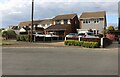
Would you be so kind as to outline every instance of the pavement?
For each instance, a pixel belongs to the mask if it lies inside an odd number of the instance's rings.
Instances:
[[[2,48],[48,48],[52,47],[50,48],[61,47],[65,47],[78,48],[84,48],[82,47],[69,46],[65,46],[63,41],[47,42],[31,42],[33,43],[29,42],[23,42],[19,41],[19,42],[15,40],[8,40],[4,42],[12,42],[17,44],[9,45],[3,45]],[[105,48],[93,48],[96,49],[102,50],[105,49],[107,50],[108,49],[119,49],[120,47],[120,43],[119,45],[117,41],[114,41],[111,45]]]

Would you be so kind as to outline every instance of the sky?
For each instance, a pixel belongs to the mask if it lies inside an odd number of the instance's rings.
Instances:
[[[103,2],[102,0],[48,0],[50,1],[46,0],[34,0],[34,19],[37,20],[47,19],[55,17],[57,15],[64,14],[68,14],[75,13],[79,16],[78,17],[80,16],[82,12],[91,12],[102,11],[106,11],[107,15],[107,23],[108,27],[110,25],[117,26],[118,22],[118,1],[120,0],[107,0]],[[0,22],[1,26],[0,27],[4,28],[12,25],[18,25],[20,22],[27,21],[31,20],[31,4],[32,0],[0,0]]]

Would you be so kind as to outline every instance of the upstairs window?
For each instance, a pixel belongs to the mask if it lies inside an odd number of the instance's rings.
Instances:
[[[91,23],[91,20],[87,19],[84,19],[83,22],[84,23],[89,24],[87,23]]]
[[[55,21],[56,25],[60,25],[61,23],[61,21],[59,20],[57,20]]]
[[[87,21],[83,20],[83,24],[84,23]]]
[[[99,19],[95,19],[94,22],[95,23],[99,23]]]
[[[64,20],[64,24],[68,24],[68,20]]]

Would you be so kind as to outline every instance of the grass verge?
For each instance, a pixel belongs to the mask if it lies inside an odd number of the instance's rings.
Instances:
[[[14,42],[0,42],[0,45],[13,45],[17,43]]]

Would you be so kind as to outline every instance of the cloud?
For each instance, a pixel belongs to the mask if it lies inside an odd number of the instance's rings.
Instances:
[[[109,3],[107,0],[103,2],[100,1],[102,0],[34,0],[35,2],[34,20],[35,19],[39,19],[52,18],[57,15],[59,14],[76,13],[79,15],[82,13],[80,12],[93,11],[103,11],[103,10],[107,11],[108,16],[117,16],[118,7],[117,6],[117,1],[119,0],[114,0],[114,3],[113,1],[112,3],[113,0],[109,0]],[[31,18],[31,1],[33,0],[5,0],[1,2],[0,3],[0,9],[1,7],[0,11],[2,15],[2,20],[3,26],[16,25],[20,23],[18,22],[25,21],[29,21]]]

